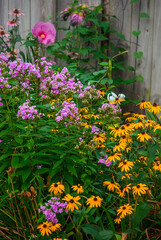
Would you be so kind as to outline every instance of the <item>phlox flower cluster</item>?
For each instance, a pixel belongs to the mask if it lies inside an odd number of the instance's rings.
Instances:
[[[112,162],[106,159],[108,158],[107,154],[105,154],[103,155],[102,152],[99,153],[104,156],[101,156],[103,157],[99,159],[98,163],[101,163],[107,166],[108,168],[112,163]]]
[[[58,223],[57,215],[62,213],[65,212],[67,213],[69,211],[65,208],[67,207],[67,202],[62,203],[60,200],[60,198],[52,197],[51,198],[47,203],[46,201],[45,205],[40,206],[39,212],[41,212],[46,216],[46,220],[54,223]]]
[[[82,102],[82,103],[87,104],[90,98],[92,101],[99,100],[101,100],[103,98],[99,93],[95,87],[94,85],[90,86],[89,86],[84,89],[85,90],[81,92],[78,97]]]
[[[11,88],[11,86],[12,85],[8,84],[8,78],[4,78],[2,75],[0,78],[0,86],[1,90],[3,88]]]
[[[37,112],[39,111],[36,110],[36,106],[29,106],[29,102],[30,103],[28,99],[27,101],[23,103],[23,104],[19,106],[19,110],[17,116],[23,119],[23,120],[26,119],[35,119],[35,117],[41,117],[45,115]]]
[[[121,110],[116,104],[112,103],[103,103],[102,105],[98,110],[99,112],[105,115],[105,114],[109,114],[107,115],[114,113],[112,114],[116,115],[121,113]]]
[[[0,106],[4,105],[3,104],[1,101],[3,100],[0,98]]]
[[[64,101],[62,104],[63,108],[58,112],[59,113],[55,115],[58,116],[54,119],[58,122],[59,122],[67,118],[72,119],[70,118],[75,118],[73,119],[77,120],[79,119],[78,112],[78,108],[77,108],[75,103],[72,100],[69,104],[67,101]]]

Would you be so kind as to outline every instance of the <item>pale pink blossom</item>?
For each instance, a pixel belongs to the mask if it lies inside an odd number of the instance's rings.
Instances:
[[[17,26],[20,22],[16,19],[15,18],[7,22],[7,25],[12,26]]]
[[[77,26],[82,24],[83,19],[78,13],[74,13],[71,18],[70,23],[72,26]]]
[[[19,9],[14,8],[13,10],[9,12],[9,14],[14,15],[18,17],[22,15],[24,15],[23,11],[22,11]]]
[[[47,44],[54,43],[56,35],[56,30],[53,24],[49,22],[40,22],[36,23],[32,29],[32,35],[33,33],[34,37],[38,37],[38,41],[42,43],[43,44]]]

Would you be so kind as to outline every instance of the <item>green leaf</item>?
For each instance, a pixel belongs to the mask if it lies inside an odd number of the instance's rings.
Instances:
[[[132,34],[136,37],[140,35],[141,34],[141,30],[137,30],[139,31],[133,31]]]
[[[19,136],[15,136],[15,138],[14,138],[17,143],[22,144],[23,142],[23,138],[22,138]]]
[[[132,78],[124,81],[121,82],[124,84],[128,84],[136,82],[136,80]]]
[[[134,52],[133,54],[137,59],[141,59],[143,56],[143,52],[141,51],[139,52]]]
[[[100,236],[99,235],[98,227],[91,224],[85,224],[82,229],[83,229],[83,230],[85,233],[90,235],[91,236],[95,237],[97,240]]]
[[[67,165],[67,169],[75,176],[78,177],[76,169],[70,165]]]
[[[141,82],[144,82],[144,80],[143,76],[139,75],[137,75],[136,77],[136,81],[137,80]]]
[[[136,2],[139,2],[141,0],[131,0],[130,4],[131,3],[132,4]]]
[[[107,62],[103,62],[99,63],[101,66],[108,66],[110,64]]]
[[[132,216],[132,222],[133,222],[135,227],[137,227],[145,217],[146,217],[150,210],[150,205],[144,202],[142,203],[141,203],[137,206],[135,214]]]
[[[150,18],[149,14],[144,12],[140,13],[140,18]]]
[[[131,66],[127,66],[125,67],[131,71],[135,71],[135,68]]]
[[[15,168],[15,169],[19,167],[19,158],[17,157],[13,157],[11,161],[11,166]]]
[[[65,180],[71,185],[73,185],[73,177],[70,173],[66,171],[66,172],[63,173],[64,177]]]
[[[24,45],[27,47],[31,46],[35,46],[36,44],[35,40],[29,40],[25,42],[24,41]]]
[[[108,240],[112,238],[113,236],[113,232],[110,230],[103,230],[105,231],[101,231],[99,232],[100,238],[97,239],[99,240]]]
[[[107,83],[109,84],[113,84],[113,80],[111,79],[105,78],[101,80],[101,84],[103,84],[103,85]]]
[[[25,182],[30,175],[31,173],[31,168],[26,169],[26,167],[23,171],[22,178],[23,180],[23,184]]]
[[[117,234],[115,234],[116,240],[122,240],[122,236]]]

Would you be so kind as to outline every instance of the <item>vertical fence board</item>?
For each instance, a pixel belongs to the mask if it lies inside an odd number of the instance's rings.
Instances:
[[[0,3],[0,25],[2,25],[6,27],[6,24],[8,20],[8,0],[1,0]]]
[[[161,78],[161,66],[160,68],[161,62],[161,22],[161,11],[160,13],[161,6],[161,2],[160,0],[156,0],[155,3],[155,7],[154,24],[153,43],[153,50],[152,69],[152,73],[151,92],[151,100],[152,102],[156,102],[157,104],[161,104],[161,82],[160,84]]]

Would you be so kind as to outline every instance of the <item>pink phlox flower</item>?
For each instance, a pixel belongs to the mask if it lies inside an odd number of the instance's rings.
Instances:
[[[54,43],[56,35],[56,30],[53,24],[49,22],[40,22],[36,23],[32,29],[32,35],[33,33],[34,37],[38,37],[38,41],[42,43],[43,44],[47,44]]]

